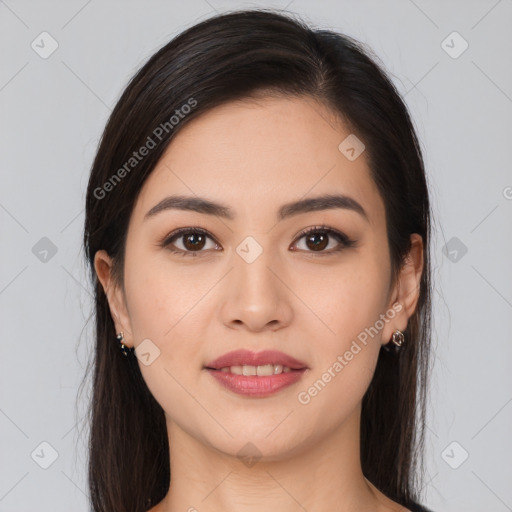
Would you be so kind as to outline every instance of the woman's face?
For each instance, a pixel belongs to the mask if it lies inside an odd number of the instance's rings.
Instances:
[[[371,380],[381,345],[387,343],[396,328],[404,330],[414,305],[414,285],[419,274],[401,289],[409,294],[405,304],[391,280],[391,271],[383,202],[370,176],[366,154],[353,138],[340,145],[351,133],[324,107],[310,99],[267,98],[226,104],[198,117],[179,132],[144,185],[132,213],[127,234],[123,291],[108,295],[117,330],[124,331],[126,344],[136,347],[140,369],[148,387],[165,412],[169,427],[227,454],[235,455],[246,445],[272,460],[306,449],[354,418]],[[299,361],[304,369],[270,376],[238,376],[239,369],[206,369],[218,357],[240,348],[252,352],[279,351]],[[222,205],[222,209],[202,208],[201,212],[162,201],[175,195]],[[348,197],[351,201],[333,201],[330,206],[301,203],[327,195]],[[100,276],[109,258],[99,253],[96,264]],[[277,370],[271,361],[259,360],[273,366],[260,365],[259,374]],[[326,226],[305,237],[301,232],[316,226]],[[282,207],[299,201],[302,207]],[[325,229],[341,233],[341,240]],[[185,227],[189,233],[172,234]],[[244,372],[251,373],[250,358]],[[241,366],[244,358],[229,365]]]

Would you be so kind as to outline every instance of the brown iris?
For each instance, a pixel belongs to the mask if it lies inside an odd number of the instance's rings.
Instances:
[[[323,250],[328,244],[328,235],[322,232],[318,232],[307,235],[306,239],[306,243],[309,248],[315,250]]]
[[[204,234],[198,233],[193,232],[182,237],[184,240],[184,247],[188,250],[193,251],[200,250],[204,247],[205,243],[206,236]]]

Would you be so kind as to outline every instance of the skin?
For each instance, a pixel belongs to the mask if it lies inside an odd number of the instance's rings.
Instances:
[[[170,445],[171,483],[169,493],[151,512],[201,511],[208,512],[279,510],[285,512],[338,510],[407,511],[377,490],[361,472],[359,441],[361,402],[373,376],[381,344],[387,344],[396,328],[404,331],[417,303],[423,262],[421,237],[412,234],[413,246],[397,281],[392,283],[383,201],[371,178],[365,154],[350,162],[337,147],[351,133],[331,112],[311,98],[264,98],[228,103],[196,118],[180,131],[143,186],[131,216],[127,235],[124,288],[111,279],[111,260],[105,251],[97,251],[95,269],[106,293],[117,332],[124,331],[126,345],[136,347],[148,337],[161,353],[149,366],[138,362],[147,386],[165,411]],[[280,350],[306,363],[309,368],[299,382],[266,398],[243,397],[224,388],[203,369],[208,362],[230,350]],[[351,345],[358,335],[396,304],[403,307],[322,390],[307,405],[299,403],[297,393],[308,389]],[[366,210],[369,222],[353,210],[341,209],[307,212],[277,222],[276,212],[283,203],[327,193],[343,193],[357,200]],[[236,212],[234,221],[190,211],[167,210],[145,220],[143,215],[169,194],[196,195],[226,204]],[[306,228],[324,224],[357,241],[357,246],[322,255],[296,235]],[[159,240],[181,227],[202,227],[211,235],[196,255],[183,257],[158,244]],[[248,235],[256,239],[264,252],[250,265],[237,254],[236,249]],[[249,442],[260,459],[250,467],[236,453]],[[182,236],[174,240],[174,248],[192,251]],[[333,237],[324,253],[340,245]]]

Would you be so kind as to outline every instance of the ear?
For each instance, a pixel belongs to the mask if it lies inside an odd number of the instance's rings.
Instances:
[[[127,346],[133,346],[132,332],[130,320],[126,304],[126,299],[123,291],[113,278],[112,273],[112,260],[105,250],[98,250],[95,255],[94,260],[94,267],[99,280],[107,297],[111,315],[115,325],[116,333],[124,332],[124,344]]]
[[[388,310],[393,309],[396,313],[392,320],[386,323],[382,335],[382,344],[385,345],[390,341],[393,333],[396,329],[403,331],[407,328],[409,318],[414,314],[420,293],[420,285],[424,262],[423,259],[423,242],[422,237],[415,233],[411,235],[411,249],[407,255],[391,294],[391,299],[388,305]]]

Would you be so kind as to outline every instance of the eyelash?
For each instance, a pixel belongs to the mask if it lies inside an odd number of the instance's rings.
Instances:
[[[313,233],[323,233],[336,239],[340,244],[337,248],[326,251],[305,251],[320,256],[325,256],[340,252],[344,249],[356,246],[357,242],[351,239],[344,234],[327,226],[321,225],[308,228],[298,234],[296,240],[298,241],[304,237]],[[158,244],[162,247],[169,247],[175,239],[179,239],[183,235],[192,233],[205,235],[213,240],[217,244],[219,243],[204,229],[197,227],[190,227],[186,228],[181,228],[164,237]],[[168,248],[173,253],[186,257],[190,256],[195,257],[197,254],[206,251],[184,251],[180,249],[176,249]]]

